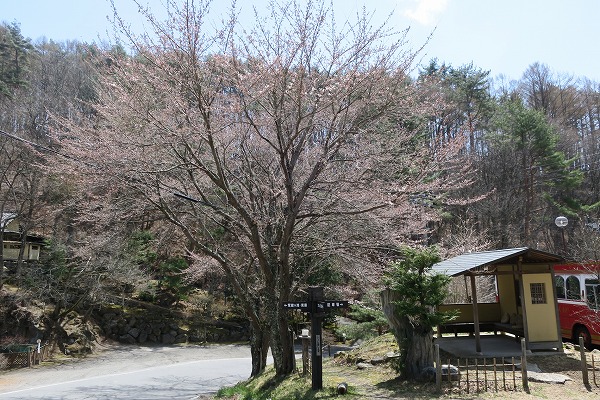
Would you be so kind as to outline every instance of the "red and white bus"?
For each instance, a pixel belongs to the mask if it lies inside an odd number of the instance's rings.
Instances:
[[[561,335],[564,339],[577,341],[579,336],[583,337],[585,347],[589,349],[594,345],[600,345],[600,263],[595,264],[570,264],[558,265],[554,266],[555,278],[555,284],[560,320]]]

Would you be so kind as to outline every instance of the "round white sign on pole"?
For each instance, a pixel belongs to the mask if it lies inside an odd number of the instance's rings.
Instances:
[[[568,225],[568,220],[566,217],[562,216],[558,216],[555,220],[555,223],[557,227],[564,227]]]

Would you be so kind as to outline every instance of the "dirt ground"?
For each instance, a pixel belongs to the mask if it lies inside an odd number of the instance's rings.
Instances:
[[[584,385],[582,367],[579,348],[570,343],[564,343],[564,353],[551,355],[535,355],[527,356],[528,370],[534,370],[538,367],[541,372],[539,377],[546,381],[540,382],[535,381],[535,374],[529,373],[529,383],[530,394],[523,392],[522,383],[518,381],[522,377],[517,370],[517,391],[491,390],[481,392],[476,396],[467,396],[462,390],[460,398],[483,398],[506,399],[538,398],[547,399],[600,399],[600,351],[597,349],[591,352],[586,352],[589,385]],[[555,374],[559,377],[566,377],[565,383],[554,383],[548,374]],[[449,396],[453,391],[447,391]]]
[[[483,384],[478,392],[472,382],[467,392],[465,382],[461,382],[460,390],[454,382],[451,386],[444,382],[442,395],[435,393],[434,385],[404,382],[397,379],[397,374],[382,366],[373,367],[366,371],[344,367],[334,367],[330,373],[340,376],[350,385],[354,387],[359,398],[367,400],[372,399],[428,399],[432,398],[447,399],[534,399],[565,400],[578,399],[582,400],[595,399],[600,399],[600,370],[596,371],[596,385],[591,370],[589,376],[590,384],[587,388],[583,383],[579,360],[569,354],[552,356],[534,357],[528,358],[528,363],[537,365],[543,373],[553,373],[563,375],[570,378],[563,383],[528,382],[530,392],[526,393],[522,386],[521,375],[517,370],[516,377],[516,389],[512,389],[512,377],[507,378],[509,390],[503,390],[501,380],[496,391],[490,377],[487,391],[483,389]]]
[[[479,387],[475,382],[475,377],[471,369],[470,383],[467,390],[465,369],[460,367],[462,375],[460,385],[455,382],[451,384],[444,382],[442,395],[435,392],[435,385],[404,382],[398,379],[397,374],[385,365],[370,367],[364,371],[347,365],[330,366],[334,369],[329,372],[334,376],[341,376],[349,385],[354,386],[359,399],[427,399],[431,398],[454,399],[579,399],[600,399],[600,350],[587,353],[589,385],[583,385],[583,376],[579,350],[571,344],[565,343],[563,354],[543,355],[532,355],[527,357],[528,371],[540,369],[539,375],[529,372],[529,394],[524,390],[520,371],[517,367],[513,378],[512,371],[506,371],[506,382],[503,382],[503,376],[500,366],[497,372],[498,383],[494,385],[494,372],[490,370],[490,363],[488,359],[488,378],[486,391],[481,371],[479,375]],[[450,359],[452,364],[452,356],[443,353],[442,360]],[[545,381],[533,381],[536,377]],[[563,378],[552,382],[552,378]],[[504,390],[505,384],[508,390]]]

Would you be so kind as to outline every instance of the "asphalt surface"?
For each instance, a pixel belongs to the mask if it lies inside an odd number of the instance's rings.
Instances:
[[[250,350],[247,345],[232,345],[140,346],[113,345],[102,346],[96,354],[82,359],[62,358],[51,364],[0,372],[0,400],[43,399],[47,400],[114,399],[148,400],[159,399],[195,399],[199,394],[213,393],[221,387],[233,384],[248,377],[251,370]]]

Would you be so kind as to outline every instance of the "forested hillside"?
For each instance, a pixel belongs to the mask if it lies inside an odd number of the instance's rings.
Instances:
[[[21,235],[35,234],[47,239],[40,262],[11,261],[0,273],[5,333],[8,315],[33,304],[48,316],[39,319],[40,329],[58,330],[71,311],[90,314],[101,305],[133,299],[168,308],[191,306],[206,313],[213,304],[224,304],[212,316],[224,318],[231,303],[250,323],[254,375],[264,368],[267,348],[273,348],[278,373],[285,374],[292,368],[287,320],[278,303],[303,296],[307,285],[323,285],[339,296],[360,298],[380,284],[381,273],[402,246],[438,245],[444,257],[470,251],[525,246],[557,253],[579,261],[598,259],[600,206],[600,84],[581,77],[554,74],[551,65],[532,63],[517,82],[500,79],[502,71],[484,71],[475,65],[449,65],[437,58],[410,73],[417,54],[404,48],[402,39],[389,45],[389,31],[371,28],[364,20],[329,37],[331,48],[321,49],[328,9],[311,14],[298,11],[274,32],[258,24],[253,39],[234,35],[235,21],[206,31],[202,24],[203,10],[187,10],[167,26],[150,19],[158,37],[136,37],[120,25],[129,47],[73,42],[31,41],[16,23],[0,25],[0,213],[17,215]],[[2,239],[6,226],[0,226],[0,264],[5,263]],[[568,217],[568,226],[559,229],[554,222],[557,216]]]

